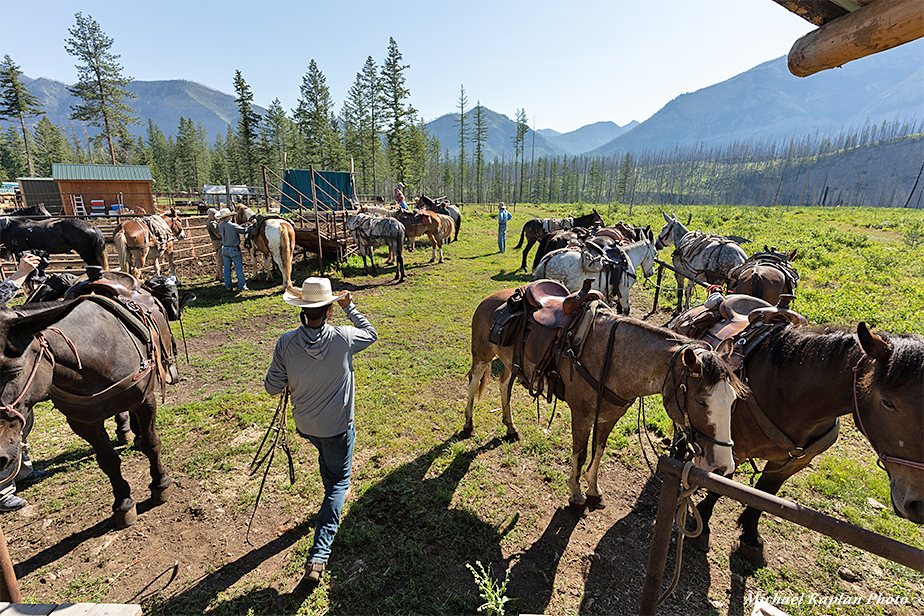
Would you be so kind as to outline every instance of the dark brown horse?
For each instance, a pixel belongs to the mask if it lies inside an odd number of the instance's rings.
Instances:
[[[120,528],[131,525],[136,519],[136,508],[129,485],[120,473],[120,456],[115,452],[104,427],[104,420],[124,411],[130,411],[138,421],[139,430],[134,443],[150,460],[152,504],[165,502],[172,485],[161,458],[161,442],[155,427],[156,402],[154,383],[158,372],[155,353],[137,330],[103,305],[98,296],[83,296],[75,300],[22,306],[16,311],[0,310],[0,463],[0,470],[19,463],[22,429],[33,422],[33,405],[49,398],[67,418],[70,428],[93,447],[100,467],[110,480],[114,496],[114,524]]]
[[[123,221],[113,230],[113,242],[118,252],[121,271],[140,278],[149,253],[153,252],[154,258],[155,275],[161,275],[160,257],[166,255],[172,276],[177,277],[173,256],[175,240],[185,239],[185,232],[179,219],[179,215],[173,207],[170,210],[161,214]]]
[[[775,247],[768,248],[765,246],[764,252],[753,255],[743,264],[730,270],[728,276],[736,281],[729,286],[729,293],[749,295],[763,299],[773,305],[777,304],[782,294],[793,295],[798,284],[799,274],[792,264],[797,252],[797,248],[788,254],[777,251]]]
[[[600,379],[603,366],[608,364],[601,391],[586,380],[579,369],[570,370],[567,363],[557,367],[564,388],[563,397],[571,409],[573,442],[572,469],[568,482],[573,506],[581,506],[586,502],[580,484],[581,472],[586,461],[590,434],[594,433],[592,462],[584,475],[588,485],[587,496],[593,506],[602,506],[602,496],[597,484],[598,470],[608,436],[618,420],[637,397],[660,393],[668,413],[674,422],[695,434],[702,455],[697,459],[697,465],[708,470],[731,468],[732,462],[728,438],[731,407],[736,397],[745,394],[746,389],[730,370],[723,358],[732,349],[730,344],[719,353],[672,331],[629,318],[621,318],[604,306],[593,317],[593,336],[588,336],[577,359],[590,375]],[[479,304],[472,317],[472,364],[468,374],[468,396],[463,433],[472,434],[474,401],[480,400],[490,381],[492,360],[497,356],[504,364],[499,384],[503,412],[508,438],[519,438],[511,413],[509,384],[512,378],[526,379],[535,366],[524,356],[520,375],[514,367],[515,346],[523,342],[516,340],[509,346],[499,346],[488,341],[494,311],[506,302],[516,290],[506,289],[490,295]],[[680,383],[688,376],[694,374],[681,388]],[[612,361],[605,359],[612,348]],[[599,402],[599,414],[594,413]]]
[[[20,209],[11,216],[0,216],[0,242],[8,252],[17,253],[27,250],[41,250],[51,254],[63,254],[74,251],[89,265],[109,269],[105,238],[99,228],[86,220],[55,218],[50,216],[43,206]]]
[[[735,461],[739,464],[750,458],[768,460],[755,488],[775,495],[787,479],[804,468],[837,440],[840,416],[852,414],[890,476],[891,503],[896,514],[918,524],[924,524],[924,399],[921,392],[924,381],[924,337],[916,334],[871,333],[862,321],[855,334],[826,327],[798,328],[779,326],[746,357],[743,370],[752,392],[748,399],[739,401],[731,419]],[[740,540],[743,555],[754,562],[762,562],[763,541],[758,532],[759,510],[747,507],[738,520],[743,529]],[[719,496],[711,493],[697,506],[704,521],[703,534],[692,542],[701,549],[709,549],[709,518]]]
[[[521,269],[526,270],[526,264],[527,256],[533,245],[542,239],[546,234],[563,229],[571,229],[577,227],[589,228],[595,225],[604,226],[605,222],[595,209],[592,213],[576,217],[571,217],[559,219],[553,218],[540,219],[536,218],[528,221],[523,226],[518,244],[513,249],[519,249],[523,246],[524,238],[527,243],[523,251]]]

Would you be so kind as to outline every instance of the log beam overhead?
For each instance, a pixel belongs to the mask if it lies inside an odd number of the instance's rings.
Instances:
[[[789,70],[794,76],[805,77],[827,69],[838,67],[848,62],[924,37],[924,11],[920,0],[876,0],[854,11],[831,20],[824,25],[798,39],[793,46],[788,57]],[[786,0],[775,0],[788,9]]]

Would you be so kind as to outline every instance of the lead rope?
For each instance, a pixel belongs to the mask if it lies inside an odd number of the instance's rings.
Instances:
[[[674,575],[670,587],[658,598],[658,606],[673,592],[678,584],[681,570],[683,546],[685,537],[696,537],[700,535],[703,529],[703,523],[698,510],[693,504],[692,495],[697,491],[699,486],[690,486],[688,481],[689,471],[695,466],[691,460],[684,465],[681,476],[682,489],[678,497],[678,507],[675,517],[675,522],[678,532]],[[691,531],[686,528],[686,516],[691,509],[696,523],[695,529]]]

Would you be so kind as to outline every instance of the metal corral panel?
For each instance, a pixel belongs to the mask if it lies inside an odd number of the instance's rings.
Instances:
[[[19,178],[18,180],[23,196],[26,207],[44,204],[47,210],[54,214],[60,212],[62,208],[62,202],[58,184],[53,178]]]
[[[128,181],[152,181],[153,179],[150,169],[147,165],[101,165],[52,163],[52,175],[55,180],[105,180]]]

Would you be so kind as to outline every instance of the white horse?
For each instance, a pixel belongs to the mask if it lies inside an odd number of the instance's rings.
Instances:
[[[373,251],[375,247],[386,245],[397,261],[395,280],[405,280],[404,256],[403,258],[405,232],[404,225],[394,218],[359,213],[348,216],[346,222],[356,241],[363,263],[364,272],[367,272],[366,256],[368,254],[373,274],[377,273],[373,255]]]
[[[581,289],[584,279],[594,279],[591,288],[603,292],[608,302],[615,296],[618,312],[628,316],[630,312],[629,293],[637,278],[636,271],[640,266],[646,279],[654,274],[654,265],[657,254],[652,231],[649,229],[644,232],[644,239],[622,246],[614,245],[607,246],[600,256],[603,262],[600,271],[589,271],[585,269],[585,257],[582,251],[599,249],[598,244],[586,243],[584,249],[567,248],[552,252],[544,257],[534,272],[534,280],[548,278],[558,280],[573,292]],[[623,255],[626,263],[620,267]]]
[[[263,221],[261,230],[251,238],[250,252],[253,268],[253,277],[257,276],[261,262],[267,274],[267,280],[271,280],[273,264],[277,267],[281,273],[283,290],[291,286],[291,277],[292,261],[296,244],[295,230],[291,223],[281,218],[267,218]],[[242,225],[253,220],[257,219],[258,215],[248,207],[235,204],[235,222]],[[262,255],[263,259],[256,258],[258,252]]]
[[[694,284],[690,279],[694,278],[709,284],[733,284],[736,279],[730,278],[728,274],[731,269],[746,262],[747,256],[743,249],[735,241],[724,236],[707,234],[695,231],[690,231],[673,214],[669,217],[662,212],[666,223],[659,234],[655,247],[659,250],[672,243],[675,247],[672,257],[673,267],[683,273],[675,273],[677,284],[678,312],[690,306]]]

